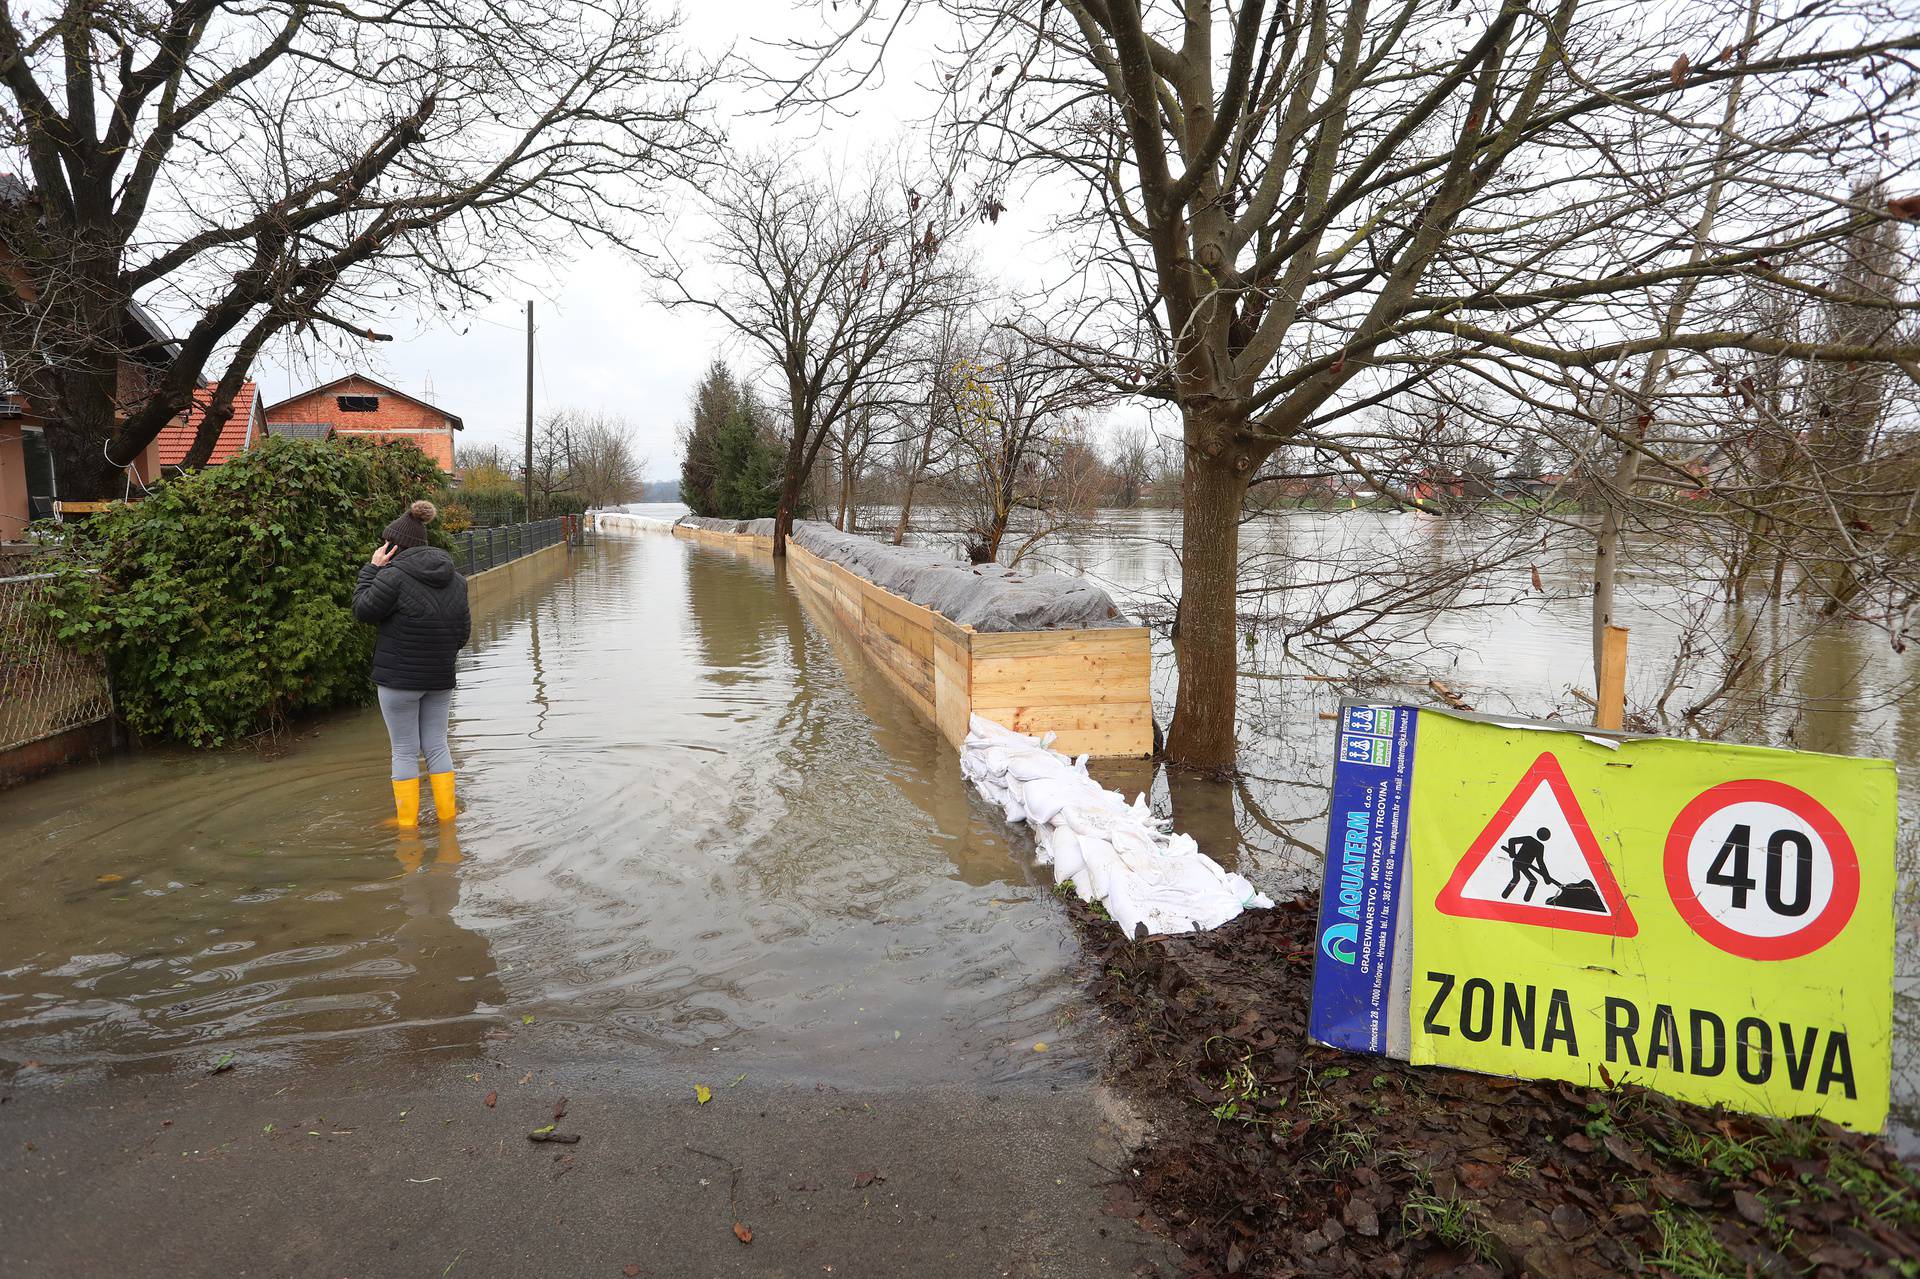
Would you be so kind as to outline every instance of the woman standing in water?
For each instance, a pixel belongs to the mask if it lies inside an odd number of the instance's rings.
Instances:
[[[424,753],[437,818],[443,823],[454,817],[454,771],[447,738],[450,701],[455,682],[455,655],[467,643],[471,628],[466,583],[447,552],[427,544],[426,526],[438,515],[433,503],[419,499],[384,529],[384,542],[359,571],[352,606],[357,619],[379,627],[371,670],[392,747],[392,784],[399,826],[417,827],[420,807],[420,757]]]

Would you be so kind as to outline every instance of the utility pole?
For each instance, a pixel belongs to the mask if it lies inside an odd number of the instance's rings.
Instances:
[[[534,519],[533,498],[534,340],[533,302],[530,298],[527,302],[526,336],[525,451],[524,457],[525,519],[529,521]]]

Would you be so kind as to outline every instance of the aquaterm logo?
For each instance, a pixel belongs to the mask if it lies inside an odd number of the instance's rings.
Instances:
[[[1320,947],[1329,958],[1344,964],[1351,965],[1355,963],[1357,944],[1357,924],[1352,922],[1340,922],[1330,926],[1323,931]]]

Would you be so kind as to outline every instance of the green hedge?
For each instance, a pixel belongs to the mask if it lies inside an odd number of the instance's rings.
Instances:
[[[375,630],[354,620],[349,609],[356,572],[380,539],[380,531],[415,498],[437,494],[441,484],[434,462],[409,442],[269,440],[223,463],[156,486],[143,501],[110,509],[68,529],[71,553],[58,564],[50,612],[63,639],[108,657],[119,709],[132,729],[146,736],[212,747],[273,729],[295,714],[371,698],[369,667]]]

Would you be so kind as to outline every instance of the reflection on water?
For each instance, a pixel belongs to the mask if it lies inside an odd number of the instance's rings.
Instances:
[[[384,735],[377,712],[342,713],[313,724],[280,756],[154,752],[64,773],[0,797],[0,1056],[76,1068],[147,1062],[195,1067],[229,1049],[306,1062],[337,1052],[476,1045],[489,1025],[534,1017],[544,1048],[645,1062],[724,1045],[752,1053],[757,1070],[938,1079],[1087,1069],[1066,1026],[1078,1000],[1071,935],[992,815],[967,799],[952,752],[876,678],[843,666],[770,563],[647,536],[614,538],[487,609],[462,660],[451,731],[463,802],[459,825],[403,836],[389,827]],[[1036,1038],[1068,1050],[1033,1055]]]
[[[512,736],[528,693],[512,646],[480,654],[474,692],[458,699],[456,731],[484,806],[478,822],[489,855],[470,867],[458,919],[490,937],[513,1006],[540,1004],[583,1039],[680,1048],[750,1041],[753,1052],[814,1059],[898,1044],[900,1057],[952,1051],[996,1051],[1023,1034],[1046,1031],[1072,998],[1070,940],[1056,912],[1029,900],[1027,861],[967,805],[952,753],[888,691],[839,662],[769,561],[643,535],[603,541],[598,570],[571,578],[542,602],[566,618],[566,642],[544,646],[552,712],[547,730]]]

